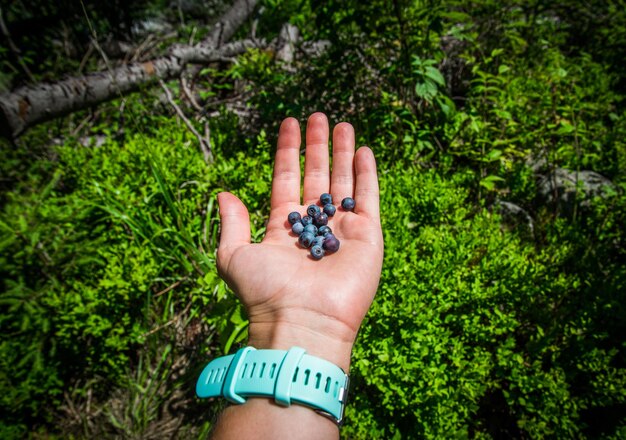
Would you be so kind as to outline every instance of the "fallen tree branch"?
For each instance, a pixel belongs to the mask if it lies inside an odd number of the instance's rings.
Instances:
[[[236,56],[255,46],[253,40],[244,40],[222,45],[226,41],[233,35],[253,10],[258,0],[237,0],[229,10],[218,20],[208,38],[196,45],[173,45],[168,55],[149,61],[131,64],[108,70],[77,77],[72,77],[55,83],[21,87],[12,92],[0,95],[0,135],[14,140],[27,129],[39,123],[119,97],[159,80],[166,80],[180,75],[186,65],[191,63],[204,64]]]
[[[226,11],[214,25],[213,30],[203,41],[206,46],[218,47],[230,40],[230,39],[250,15],[253,11],[258,1],[259,0],[237,0],[230,9]]]

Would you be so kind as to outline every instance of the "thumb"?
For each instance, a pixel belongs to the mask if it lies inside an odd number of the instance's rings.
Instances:
[[[222,192],[217,195],[221,225],[221,234],[218,252],[218,265],[226,268],[232,254],[237,248],[250,243],[250,223],[248,211],[244,204],[235,196],[228,192]]]

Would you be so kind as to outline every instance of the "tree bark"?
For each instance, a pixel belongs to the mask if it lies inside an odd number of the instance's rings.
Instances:
[[[45,121],[119,97],[158,80],[168,79],[180,75],[186,64],[193,63],[203,64],[240,54],[256,44],[249,39],[223,45],[243,23],[253,10],[258,0],[237,0],[229,10],[220,18],[207,38],[195,46],[176,45],[171,48],[168,55],[149,61],[122,66],[114,69],[66,79],[55,83],[21,87],[12,92],[0,95],[0,135],[13,139],[19,136],[28,128]]]
[[[250,15],[258,2],[258,0],[237,0],[230,9],[226,11],[214,25],[213,30],[204,41],[205,44],[214,47],[218,47],[229,40]]]

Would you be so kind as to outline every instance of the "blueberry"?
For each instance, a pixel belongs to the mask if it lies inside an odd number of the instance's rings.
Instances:
[[[325,225],[324,226],[320,226],[318,229],[318,235],[325,236],[332,233],[332,231],[330,227]]]
[[[309,248],[311,245],[315,237],[314,234],[312,234],[308,232],[303,232],[299,237],[299,242],[301,246],[305,248]]]
[[[304,232],[306,232],[310,233],[314,236],[317,235],[318,230],[316,226],[311,224],[310,225],[306,225],[304,228]]]
[[[354,209],[355,205],[355,201],[351,197],[347,197],[343,199],[341,204],[343,209],[349,211]]]
[[[298,236],[303,233],[305,227],[302,225],[303,224],[299,222],[292,225],[292,232]]]
[[[304,225],[302,226],[306,226],[308,225],[313,224],[313,218],[307,215],[307,216],[302,217],[301,222]]]
[[[301,220],[301,216],[300,213],[296,212],[291,212],[288,216],[288,220],[291,225],[293,225],[300,221]]]
[[[331,204],[325,204],[323,208],[323,212],[327,215],[329,216],[333,216],[335,214],[336,210],[335,206]]]
[[[316,227],[324,226],[328,224],[328,215],[324,213],[319,213],[314,219],[314,225],[318,226]]]
[[[323,245],[324,237],[320,235],[317,235],[312,243],[312,246],[319,246],[321,247]]]
[[[335,252],[339,249],[340,243],[338,239],[332,234],[329,234],[325,236],[323,244],[323,249],[330,252]]]
[[[309,205],[307,209],[307,215],[313,218],[318,214],[322,211],[321,210],[318,206],[314,205]]]
[[[322,206],[324,206],[328,204],[332,204],[332,197],[331,195],[327,193],[323,193],[320,197],[320,201]]]
[[[310,253],[313,258],[317,260],[321,259],[324,255],[324,250],[321,246],[317,245],[315,245],[311,247]]]

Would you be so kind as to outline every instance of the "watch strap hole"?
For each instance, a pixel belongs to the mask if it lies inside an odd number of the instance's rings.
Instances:
[[[276,369],[277,364],[275,363],[274,362],[271,366],[269,374],[270,379],[273,379]]]
[[[257,362],[253,363],[252,368],[250,374],[250,378],[253,378],[254,376],[254,372],[256,368],[256,363]]]
[[[260,376],[258,377],[263,378],[264,371],[265,371],[266,364],[264,361],[261,366]]]
[[[319,389],[320,388],[321,380],[322,376],[321,373],[318,373],[315,375],[316,377],[315,389]]]

